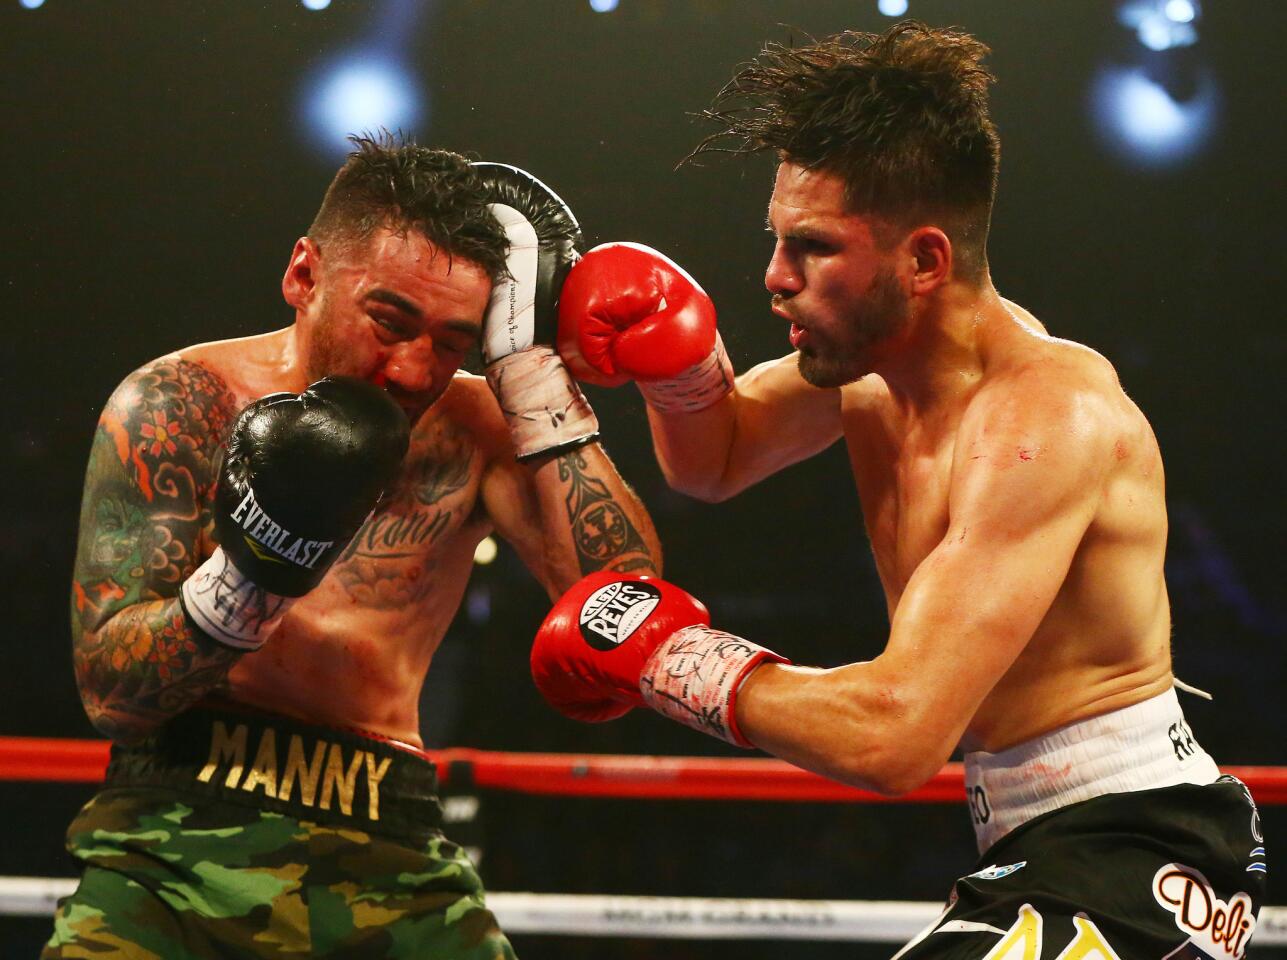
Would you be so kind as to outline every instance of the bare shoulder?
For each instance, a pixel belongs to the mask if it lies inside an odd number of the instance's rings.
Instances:
[[[989,446],[999,441],[1015,447],[1014,454],[1021,459],[1032,459],[1047,451],[1080,449],[1093,457],[1112,447],[1123,434],[1136,432],[1143,416],[1124,393],[1114,367],[1104,356],[1081,344],[1032,331],[1023,335],[1021,344],[988,370],[962,420],[961,435],[971,443]]]
[[[291,351],[289,332],[289,328],[268,333],[239,338],[201,343],[184,348],[175,354],[182,359],[200,366],[222,380],[239,400],[239,406],[269,393],[282,390],[297,390],[302,385],[289,380],[285,372],[290,366],[287,359]]]
[[[174,399],[192,396],[217,400],[239,407],[250,399],[286,387],[280,383],[262,384],[254,372],[276,360],[279,368],[281,332],[231,340],[215,341],[191,345],[163,355],[145,363],[125,377],[112,396],[114,402],[156,402],[162,399],[157,390]]]
[[[109,398],[100,423],[101,428],[147,447],[152,457],[176,453],[176,444],[207,450],[220,442],[238,405],[225,377],[218,371],[181,351],[161,356],[142,365],[124,378]]]

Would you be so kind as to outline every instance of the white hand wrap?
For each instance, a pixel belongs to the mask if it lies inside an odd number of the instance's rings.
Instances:
[[[737,636],[699,625],[680,628],[657,648],[644,666],[640,679],[640,689],[645,702],[654,710],[672,719],[737,746],[749,748],[755,746],[742,735],[736,724],[735,701],[739,688],[754,668],[764,662],[789,662],[778,654]]]
[[[486,377],[498,401],[510,431],[519,460],[593,441],[598,436],[599,424],[588,402],[553,347],[535,346],[528,349],[501,357],[486,368]]]
[[[297,598],[285,597],[265,591],[243,575],[222,548],[217,549],[181,586],[180,601],[191,622],[206,635],[227,646],[248,652],[260,648]]]
[[[695,412],[711,407],[732,390],[734,385],[734,370],[717,331],[713,349],[706,359],[683,371],[671,379],[658,381],[638,381],[638,387],[647,404],[662,413]]]

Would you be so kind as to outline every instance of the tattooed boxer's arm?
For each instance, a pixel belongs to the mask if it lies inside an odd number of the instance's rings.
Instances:
[[[628,486],[599,444],[593,443],[525,465],[514,463],[511,452],[498,458],[483,479],[483,503],[499,533],[510,542],[554,599],[586,573],[605,570],[660,576],[663,556],[651,519],[638,497]]]
[[[234,401],[223,380],[196,363],[168,358],[149,365],[126,379],[111,397],[95,429],[85,484],[72,589],[73,660],[78,688],[89,719],[100,732],[119,740],[135,739],[182,710],[222,682],[239,653],[189,628],[177,598],[181,584],[201,560],[200,543],[211,531],[209,505],[221,440],[235,411]]]

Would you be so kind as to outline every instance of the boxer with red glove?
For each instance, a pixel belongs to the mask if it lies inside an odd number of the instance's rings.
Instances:
[[[741,685],[761,663],[788,663],[782,656],[741,638],[709,627],[709,615],[704,605],[683,590],[660,579],[603,571],[586,576],[566,592],[556,603],[538,631],[531,654],[532,675],[539,691],[556,710],[571,718],[592,723],[614,719],[636,707],[647,706],[672,719],[741,747],[753,747],[740,731],[736,719],[736,698]]]
[[[696,412],[712,406],[733,389],[734,373],[717,330],[715,308],[709,297],[689,274],[660,252],[639,244],[623,242],[604,244],[589,251],[569,272],[560,299],[558,348],[576,378],[603,386],[616,386],[634,379],[649,406],[662,413]]]

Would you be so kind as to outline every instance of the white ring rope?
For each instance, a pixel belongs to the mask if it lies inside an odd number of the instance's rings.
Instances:
[[[656,938],[832,940],[901,943],[911,938],[942,913],[942,904],[910,902],[699,898],[510,893],[488,893],[486,902],[506,932]]]
[[[752,899],[511,893],[487,893],[487,904],[507,933],[609,937],[716,939],[826,940],[881,943],[904,943],[941,915],[943,904],[933,902]],[[76,879],[0,877],[0,915],[45,916],[53,914],[58,899],[74,892]],[[1254,947],[1287,946],[1287,907],[1266,906],[1261,911],[1253,942]]]

